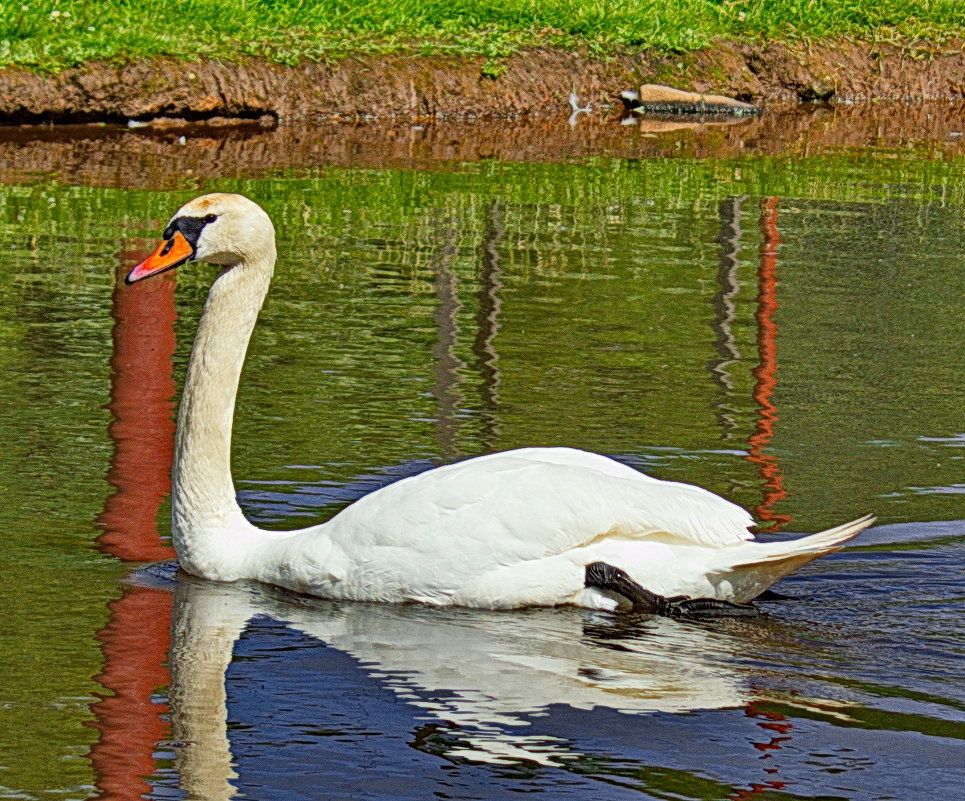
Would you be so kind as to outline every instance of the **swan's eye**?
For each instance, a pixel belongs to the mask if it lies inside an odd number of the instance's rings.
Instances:
[[[204,223],[208,224],[212,223],[218,219],[218,216],[215,214],[207,214],[203,219]]]

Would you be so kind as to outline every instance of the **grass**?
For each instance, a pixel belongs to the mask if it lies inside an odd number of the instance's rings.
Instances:
[[[600,56],[624,48],[652,48],[669,52],[688,52],[722,38],[742,40],[852,38],[868,41],[935,42],[965,36],[965,12],[961,0],[397,0],[119,0],[0,0],[0,66],[18,65],[41,71],[54,71],[96,60],[114,63],[154,56],[230,59],[258,57],[285,64],[336,59],[351,54],[399,52],[486,56],[493,62],[521,48],[543,46],[583,49]]]

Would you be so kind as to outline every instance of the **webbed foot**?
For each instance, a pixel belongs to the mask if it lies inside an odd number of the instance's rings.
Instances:
[[[603,562],[594,562],[585,567],[585,586],[617,593],[631,601],[633,613],[653,614],[682,619],[695,619],[713,617],[757,616],[760,612],[754,606],[747,604],[739,604],[708,598],[689,598],[685,596],[676,596],[668,598],[649,591],[632,579],[625,571]]]
[[[666,599],[666,610],[658,613],[671,617],[686,619],[695,619],[717,617],[755,617],[760,615],[760,611],[754,606],[750,604],[738,604],[731,602],[706,598],[697,598],[676,597]]]

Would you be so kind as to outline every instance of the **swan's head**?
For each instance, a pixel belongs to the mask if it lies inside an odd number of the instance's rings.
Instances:
[[[269,217],[260,206],[242,195],[225,193],[215,193],[201,196],[190,201],[174,214],[163,234],[163,241],[151,255],[127,274],[126,283],[130,284],[177,267],[189,261],[202,261],[230,268],[242,264],[275,262],[274,228]]]

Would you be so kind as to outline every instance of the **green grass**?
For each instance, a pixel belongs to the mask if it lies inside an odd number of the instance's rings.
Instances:
[[[287,64],[335,59],[354,53],[411,52],[429,54],[480,55],[496,60],[522,48],[538,46],[581,48],[599,56],[626,48],[649,48],[686,53],[720,38],[743,40],[849,38],[871,41],[932,42],[965,36],[965,13],[959,0],[639,0],[303,0],[0,0],[0,66],[17,65],[50,72],[94,60],[117,62],[153,56],[233,59],[260,57]]]

